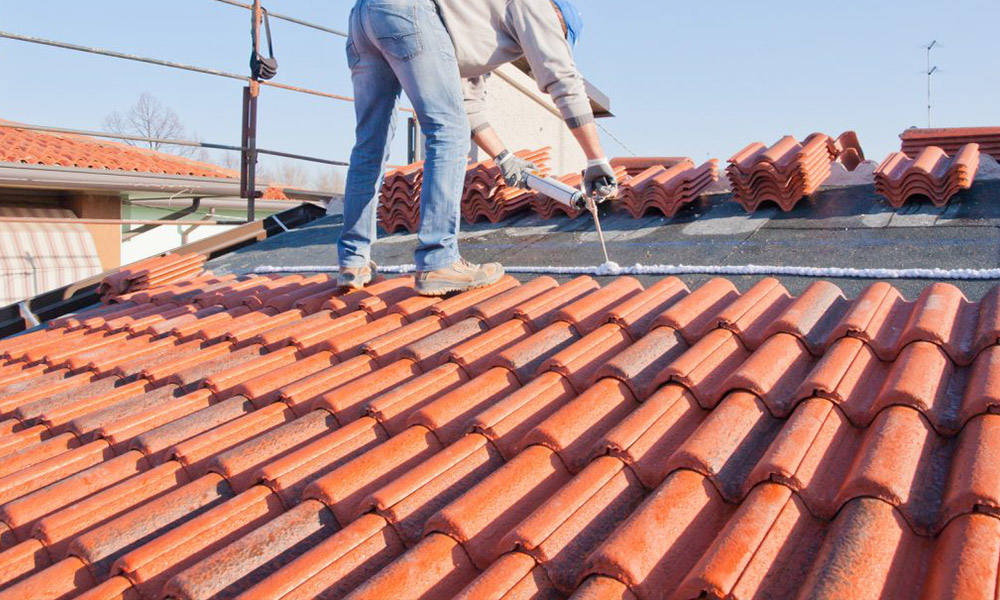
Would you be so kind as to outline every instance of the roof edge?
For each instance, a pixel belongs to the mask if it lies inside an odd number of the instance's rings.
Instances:
[[[304,203],[265,219],[238,226],[214,236],[156,254],[160,256],[172,253],[188,254],[193,253],[202,254],[208,259],[225,255],[252,244],[300,227],[325,215],[325,210],[314,204]],[[66,286],[49,291],[23,301],[23,306],[43,323],[100,302],[97,287],[105,277],[129,267],[133,262]],[[22,312],[22,303],[15,303],[4,307],[0,307],[0,339],[26,331],[29,327]]]

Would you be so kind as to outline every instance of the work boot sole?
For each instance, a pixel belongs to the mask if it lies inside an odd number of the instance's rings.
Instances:
[[[338,274],[337,279],[339,289],[356,291],[362,289],[373,281],[377,273],[377,267],[374,262],[369,264],[370,270],[367,275],[355,277],[351,279],[346,279],[342,274]]]
[[[362,289],[372,281],[371,277],[366,278],[361,278],[350,281],[346,281],[338,280],[338,287],[343,290],[357,291]]]
[[[446,295],[450,293],[461,292],[488,287],[497,283],[502,279],[504,273],[502,270],[493,277],[480,283],[461,283],[445,281],[418,281],[415,286],[417,293],[423,296],[437,297]]]

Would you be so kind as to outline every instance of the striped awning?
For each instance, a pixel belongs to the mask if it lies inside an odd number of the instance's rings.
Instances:
[[[98,274],[103,271],[94,241],[88,229],[83,224],[38,224],[0,223],[0,306],[8,305]],[[70,210],[58,208],[0,206],[0,216],[19,217],[76,218]]]

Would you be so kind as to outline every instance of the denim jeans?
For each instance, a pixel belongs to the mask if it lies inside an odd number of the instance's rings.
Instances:
[[[405,92],[413,107],[426,138],[425,159],[420,206],[421,219],[415,260],[417,268],[422,271],[447,267],[459,258],[457,242],[460,219],[460,205],[470,143],[469,123],[464,107],[460,75],[453,45],[433,0],[358,0],[350,16],[347,54],[353,82],[357,120],[356,142],[351,155],[345,195],[344,226],[338,245],[339,264],[343,267],[362,267],[368,264],[376,230],[378,191],[388,157],[401,92]]]

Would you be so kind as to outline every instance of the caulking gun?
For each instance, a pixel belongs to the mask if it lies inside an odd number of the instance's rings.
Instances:
[[[577,210],[587,209],[593,217],[605,259],[605,263],[611,263],[607,250],[598,214],[596,201],[591,197],[586,195],[581,190],[552,178],[543,177],[530,173],[526,177],[526,187]]]

